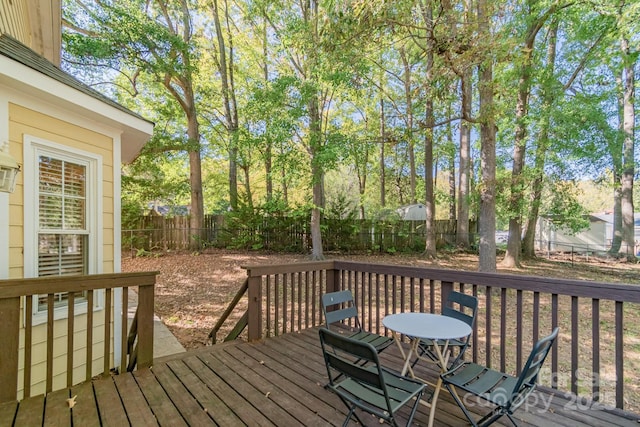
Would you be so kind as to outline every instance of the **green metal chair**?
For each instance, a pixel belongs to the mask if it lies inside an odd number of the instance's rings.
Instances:
[[[458,319],[468,324],[473,330],[478,310],[478,300],[476,297],[455,291],[451,291],[448,295],[442,314],[446,316]],[[456,356],[450,364],[449,362],[449,367],[453,367],[460,363],[463,359],[464,354],[470,343],[471,339],[471,334],[470,336],[457,339],[448,340],[448,349],[452,351],[457,348],[457,352]],[[419,344],[418,350],[422,356],[427,356],[436,363],[438,359],[433,349],[433,344],[444,346],[444,340],[435,340],[422,339]],[[412,366],[415,366],[419,359],[415,359]]]
[[[425,389],[425,384],[419,381],[402,376],[381,366],[377,352],[373,345],[350,338],[322,327],[319,334],[329,382],[326,388],[337,394],[349,410],[348,414],[342,426],[346,427],[353,416],[362,427],[366,425],[356,413],[357,409],[370,413],[394,426],[399,426],[395,416],[401,408],[412,403],[406,426],[410,426],[413,420],[420,400]],[[365,365],[354,362],[354,359],[366,361]]]
[[[322,295],[322,307],[327,329],[331,329],[330,326],[339,323],[346,324],[345,320],[353,322],[353,327],[347,330],[342,329],[349,338],[370,344],[375,348],[377,352],[381,352],[393,343],[393,338],[384,336],[367,331],[362,328],[352,294],[350,290],[345,290],[329,293]],[[329,310],[332,306],[334,310]]]
[[[539,372],[560,330],[556,327],[550,335],[542,339],[535,344],[525,365],[520,375],[516,377],[493,370],[477,364],[468,362],[459,365],[441,375],[444,384],[473,426],[487,426],[506,415],[516,427],[518,425],[512,415],[527,399],[535,388]],[[456,389],[462,390],[489,402],[495,406],[493,410],[476,422],[457,394]]]

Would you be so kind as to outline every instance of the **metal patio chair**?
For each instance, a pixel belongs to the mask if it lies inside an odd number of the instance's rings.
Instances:
[[[446,316],[452,317],[467,323],[473,330],[478,309],[478,300],[476,297],[455,291],[451,291],[448,295],[442,314]],[[454,367],[463,360],[464,354],[470,343],[471,335],[463,338],[449,340],[448,345],[448,350],[452,351],[457,348],[457,354],[453,361],[449,363],[448,367]],[[444,346],[444,340],[428,340],[422,339],[418,346],[418,351],[421,356],[427,356],[436,363],[438,359],[433,349],[433,345]],[[411,366],[415,366],[419,359],[417,357]],[[442,368],[447,369],[447,366]]]
[[[464,363],[441,375],[444,384],[473,426],[487,426],[493,423],[505,415],[517,426],[513,413],[524,403],[535,388],[539,372],[558,334],[559,328],[556,327],[550,335],[542,339],[535,344],[525,365],[520,375],[516,377],[470,362]],[[476,422],[457,394],[456,389],[462,390],[478,397],[494,405],[494,409]]]
[[[344,328],[341,329],[348,338],[371,344],[375,348],[377,352],[381,352],[393,343],[393,338],[384,336],[364,330],[361,326],[356,305],[350,290],[344,290],[335,292],[327,293],[322,296],[322,307],[327,329],[331,329],[331,325],[339,323],[346,325],[348,321],[353,322],[352,327],[348,329]],[[329,311],[330,306],[335,308]]]
[[[353,416],[362,427],[366,425],[355,411],[358,409],[370,413],[394,426],[399,426],[395,416],[401,408],[412,403],[406,425],[410,427],[426,385],[419,381],[402,376],[381,366],[377,351],[372,345],[329,330],[325,328],[320,328],[319,335],[329,382],[326,388],[336,393],[345,404],[349,410],[342,427],[346,427]],[[354,362],[354,359],[366,361],[365,365]]]

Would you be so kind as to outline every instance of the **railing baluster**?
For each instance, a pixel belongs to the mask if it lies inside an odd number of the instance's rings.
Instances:
[[[492,347],[491,344],[492,330],[491,326],[492,308],[492,289],[491,285],[486,287],[485,304],[486,313],[485,322],[485,329],[486,337],[485,348],[486,366],[491,368],[491,351]]]
[[[409,311],[411,312],[415,310],[416,305],[415,304],[415,279],[416,278],[412,277],[409,279],[410,297],[410,307]]]
[[[430,304],[429,311],[430,313],[434,313],[435,305],[435,296],[436,292],[435,285],[435,281],[432,279],[429,280],[430,292]]]
[[[91,379],[93,375],[92,362],[93,364],[93,320],[94,316],[93,307],[93,290],[89,290],[87,293],[87,322],[86,331],[87,329],[86,338],[86,361],[85,380]]]
[[[103,376],[108,376],[110,369],[110,354],[111,350],[110,346],[111,338],[111,318],[112,296],[112,288],[107,288],[105,292],[104,317],[104,335],[103,364]],[[92,310],[94,307],[88,307],[88,310]]]
[[[571,338],[572,336],[571,345],[571,392],[577,395],[578,393],[578,380],[577,376],[579,364],[578,358],[579,328],[579,321],[578,317],[579,313],[579,302],[577,297],[573,296],[571,298]]]
[[[598,401],[600,397],[600,304],[600,300],[594,298],[592,301],[592,369],[593,375],[592,390],[593,400]]]
[[[310,297],[309,293],[310,291],[309,280],[309,273],[308,271],[304,273],[305,293],[305,328],[309,328],[310,327],[309,320]]]
[[[372,289],[372,277],[371,273],[367,273],[367,279],[368,306],[367,304],[368,310],[367,316],[368,318],[368,330],[373,330],[372,315],[373,311],[373,294],[374,296]]]
[[[56,295],[51,293],[47,295],[47,318],[46,359],[46,393],[50,393],[52,391],[53,383],[53,349],[54,339],[53,341],[54,333],[54,296]]]
[[[389,290],[389,276],[386,274],[384,274],[384,299],[385,307],[384,311],[385,315],[386,315],[390,314],[389,305],[389,297],[390,299]],[[389,332],[385,330],[385,335]]]
[[[274,318],[274,335],[277,336],[280,334],[279,329],[279,325],[280,319],[279,315],[280,307],[279,300],[280,302],[280,275],[277,274],[273,276],[275,281],[274,288],[274,297],[275,303]]]
[[[558,298],[558,294],[552,294],[551,299],[552,321],[551,329],[553,329],[558,326],[558,309],[559,305]],[[551,351],[552,361],[552,373],[558,373],[558,353],[559,343],[552,347]],[[553,379],[552,384],[552,388],[558,388],[558,379],[556,374]]]
[[[282,293],[283,297],[282,310],[282,333],[287,333],[287,324],[289,311],[288,300],[288,276],[286,273],[282,275]]]
[[[473,333],[472,360],[474,363],[478,363],[479,348],[478,341],[479,338],[477,320],[475,326],[474,324]],[[472,295],[478,299],[478,286],[474,284],[472,287]]]
[[[523,364],[523,298],[523,294],[522,290],[516,290],[516,308],[517,312],[516,317],[516,342],[518,343],[517,347],[516,358],[516,370],[517,374],[520,374]],[[527,348],[531,348],[532,344],[527,343]],[[506,345],[503,342],[502,346]]]
[[[31,385],[32,377],[31,379],[32,356],[32,332],[33,304],[34,297],[28,294],[25,298],[25,349],[24,380],[24,387],[23,396],[24,398],[31,397]],[[6,319],[4,315],[2,319]],[[16,354],[17,356],[17,349]]]
[[[507,326],[506,322],[507,318],[507,288],[501,288],[501,297],[500,310],[501,314],[500,319],[500,342],[499,346],[500,350],[500,370],[504,372],[506,371],[506,342],[507,332],[506,330]],[[516,345],[518,349],[516,353],[520,353],[520,342],[516,339]]]
[[[272,300],[273,302],[272,296],[271,275],[267,275],[264,279],[265,284],[266,302],[265,314],[266,328],[266,336],[271,338],[273,329],[272,320]]]
[[[623,320],[623,302],[619,301],[615,301],[615,352],[616,384],[616,407],[624,410],[624,357],[623,334],[624,329]]]
[[[129,287],[125,286],[122,289],[121,301],[122,307],[121,337],[121,349],[120,362],[119,372],[126,372],[127,363],[128,335],[128,330],[129,292]]]
[[[67,303],[68,307],[67,314],[67,368],[66,366],[67,374],[67,387],[71,387],[73,384],[73,365],[74,343],[75,306],[75,292],[69,292],[68,297]]]
[[[540,324],[539,326],[540,308],[540,292],[533,292],[533,315],[532,330],[533,342],[537,342],[539,339],[539,332]]]

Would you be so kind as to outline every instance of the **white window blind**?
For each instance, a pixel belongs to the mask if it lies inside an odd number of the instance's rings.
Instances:
[[[87,166],[45,155],[39,155],[38,160],[38,199],[39,203],[38,216],[38,276],[48,276],[82,274],[87,274],[87,261],[88,233],[86,217],[86,188]],[[55,294],[55,306],[66,305],[67,293]],[[41,295],[38,299],[38,310],[46,309],[47,299],[46,295]],[[81,295],[75,300],[84,300]]]

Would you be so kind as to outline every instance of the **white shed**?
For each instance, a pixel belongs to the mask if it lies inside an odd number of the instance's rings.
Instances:
[[[421,220],[426,221],[426,208],[424,204],[410,204],[412,205],[407,205],[400,207],[396,210],[402,220]]]
[[[558,228],[547,218],[541,217],[538,221],[536,233],[536,248],[540,250],[551,250],[579,252],[604,252],[610,249],[613,237],[613,214],[609,213],[596,213],[589,215],[590,225],[588,229],[572,235]],[[636,241],[640,241],[640,213],[634,214],[635,238]],[[621,247],[621,252],[625,252],[627,247]]]

